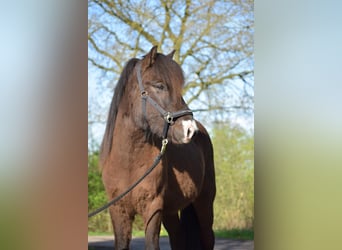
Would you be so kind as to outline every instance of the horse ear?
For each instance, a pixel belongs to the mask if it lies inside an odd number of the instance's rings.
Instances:
[[[143,60],[143,64],[145,68],[149,67],[153,65],[156,59],[157,55],[157,50],[158,46],[156,45],[157,46],[153,46],[148,54],[145,55]]]
[[[172,51],[172,52],[167,55],[167,57],[170,57],[168,58],[173,59],[174,53],[175,55],[175,50]]]

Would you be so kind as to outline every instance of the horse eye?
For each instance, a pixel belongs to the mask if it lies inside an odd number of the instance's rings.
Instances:
[[[166,87],[165,88],[164,84],[161,83],[157,83],[153,85],[154,87],[160,90],[164,90]]]

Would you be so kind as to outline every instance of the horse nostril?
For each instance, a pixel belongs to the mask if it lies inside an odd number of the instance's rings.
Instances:
[[[191,138],[193,136],[194,132],[192,128],[190,127],[189,126],[187,133],[187,138]]]

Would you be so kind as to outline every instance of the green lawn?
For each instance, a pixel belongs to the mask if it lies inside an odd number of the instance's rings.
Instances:
[[[250,229],[233,229],[231,230],[219,230],[214,232],[216,238],[227,238],[231,239],[248,240],[253,240],[254,238],[254,231]]]

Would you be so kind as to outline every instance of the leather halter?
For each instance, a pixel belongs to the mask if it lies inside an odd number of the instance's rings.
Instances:
[[[143,103],[143,106],[142,106],[144,117],[146,117],[146,101],[148,101],[161,115],[165,121],[164,129],[163,134],[163,139],[166,139],[169,126],[174,124],[174,120],[180,117],[188,115],[193,115],[192,111],[190,109],[182,110],[174,112],[167,111],[163,108],[154,100],[149,96],[147,91],[145,90],[142,82],[141,69],[141,63],[139,63],[138,62],[136,71],[137,75],[137,78],[139,86]]]

